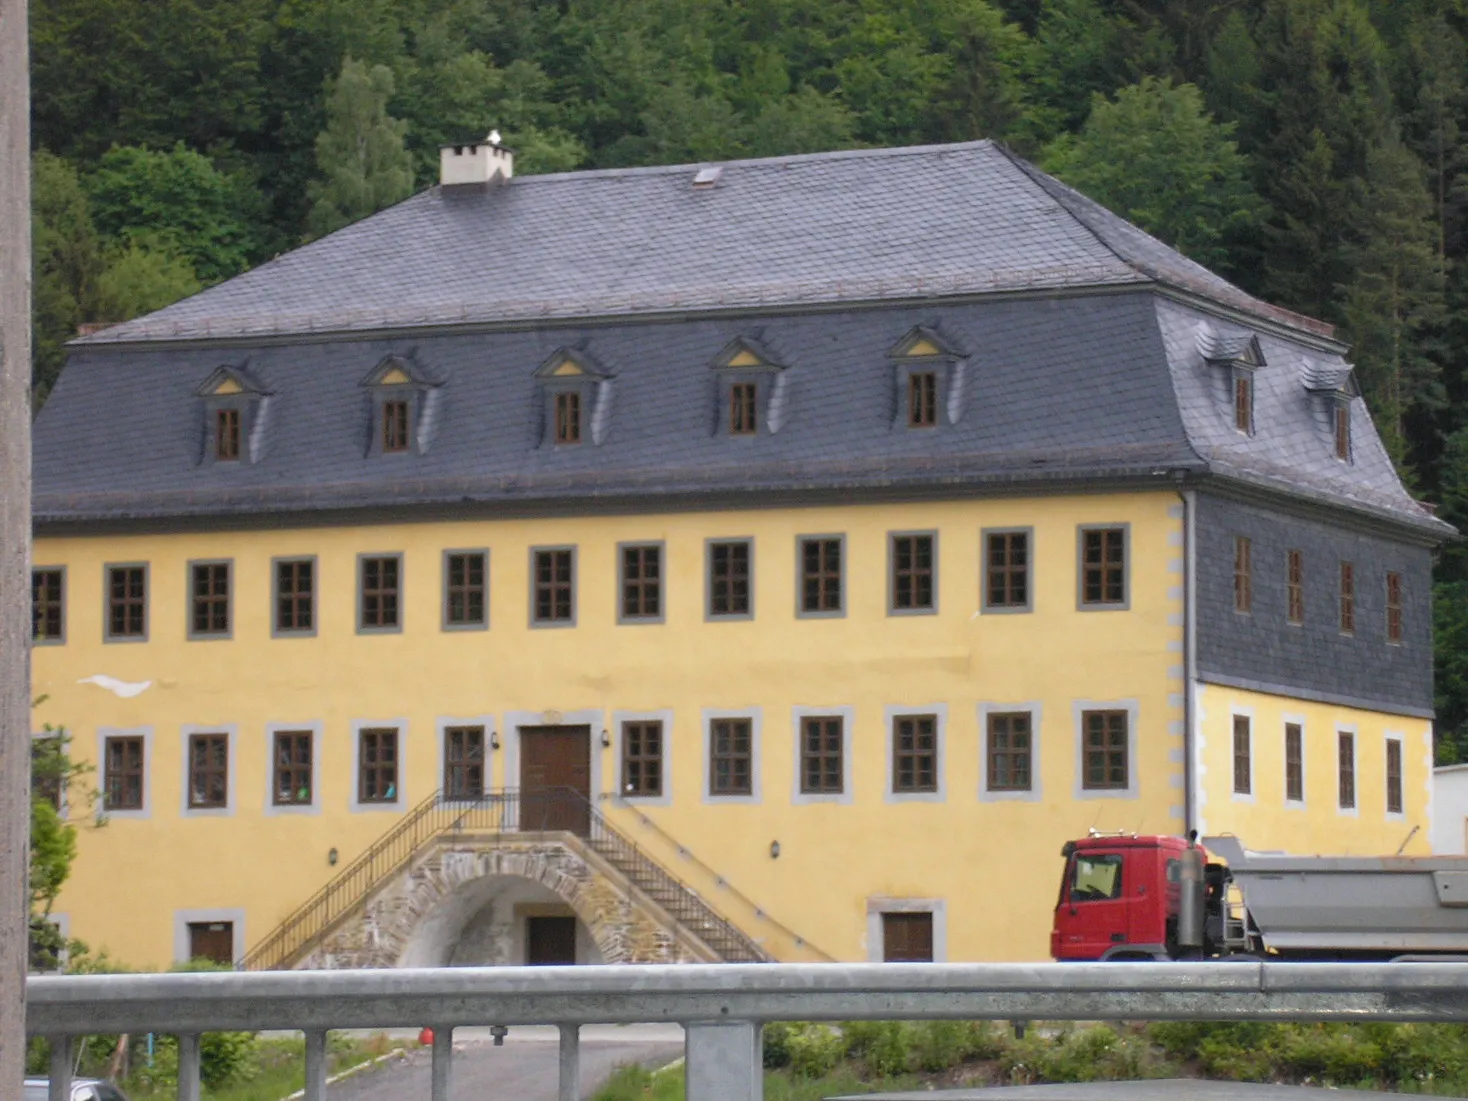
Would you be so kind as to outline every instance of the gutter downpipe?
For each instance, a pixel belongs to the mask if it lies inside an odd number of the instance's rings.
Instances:
[[[1184,837],[1198,828],[1196,743],[1194,725],[1196,710],[1195,695],[1197,680],[1196,639],[1196,491],[1182,487],[1186,484],[1180,477],[1178,493],[1183,503],[1184,574],[1183,579],[1183,643],[1185,690],[1183,694],[1184,730]]]

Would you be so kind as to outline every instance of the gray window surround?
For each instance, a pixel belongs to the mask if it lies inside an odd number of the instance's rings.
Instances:
[[[1384,601],[1382,627],[1385,644],[1392,647],[1403,649],[1407,647],[1407,633],[1405,620],[1408,607],[1405,592],[1407,581],[1405,572],[1398,570],[1386,570],[1382,578],[1382,589]],[[1398,582],[1400,637],[1391,639],[1389,627],[1390,607],[1385,603],[1389,590],[1389,578],[1394,574],[1399,578]]]
[[[946,900],[938,898],[898,898],[875,896],[868,898],[866,905],[867,917],[866,937],[868,962],[884,963],[884,941],[882,915],[890,913],[932,913],[933,963],[948,962]]]
[[[1257,406],[1257,397],[1256,372],[1259,366],[1235,360],[1228,378],[1230,386],[1228,419],[1239,435],[1252,438],[1257,432],[1256,410]],[[1234,389],[1241,378],[1247,380],[1249,387],[1248,431],[1238,428],[1237,424]]]
[[[669,592],[668,554],[664,540],[633,540],[616,543],[614,570],[617,587],[615,603],[617,624],[630,626],[645,625],[658,625],[666,623]],[[658,575],[658,615],[628,615],[625,608],[625,551],[631,549],[651,549],[657,549]]]
[[[528,622],[532,629],[550,629],[573,628],[577,625],[579,609],[579,576],[578,547],[572,544],[530,546],[528,553]],[[537,557],[540,553],[569,551],[571,568],[570,599],[571,615],[566,619],[538,619],[537,614]]]
[[[233,558],[210,558],[206,559],[191,559],[186,562],[185,575],[186,592],[185,607],[186,615],[185,636],[188,641],[231,641],[234,636],[235,579],[234,562]],[[224,565],[226,569],[226,612],[228,627],[224,632],[198,632],[194,626],[194,570],[196,566]]]
[[[893,617],[928,616],[938,614],[940,606],[940,540],[938,530],[933,529],[891,531],[887,532],[887,615]],[[931,576],[932,604],[926,607],[900,608],[896,607],[896,540],[900,538],[916,538],[925,537],[931,539]],[[843,608],[845,600],[845,579],[846,573],[843,547]]]
[[[493,772],[495,750],[494,744],[499,734],[494,714],[481,714],[470,716],[441,716],[435,719],[435,734],[436,750],[434,787],[440,792],[440,799],[444,790],[447,765],[447,732],[450,728],[479,727],[483,729],[483,789],[479,794],[496,788]],[[399,757],[399,782],[401,786],[402,747],[400,734]],[[515,786],[507,782],[505,786]]]
[[[729,709],[702,708],[700,721],[701,737],[701,799],[705,805],[758,805],[762,803],[762,741],[763,707]],[[751,742],[751,793],[746,795],[713,794],[711,788],[712,722],[721,719],[743,719],[749,721]]]
[[[373,383],[369,387],[371,397],[369,457],[389,461],[407,458],[424,451],[422,433],[424,416],[427,404],[427,386],[417,383]],[[399,401],[407,404],[407,446],[400,450],[387,451],[384,446],[386,404]]]
[[[717,367],[714,372],[717,390],[716,435],[727,440],[752,442],[771,434],[770,407],[777,377],[782,368],[771,366],[750,366],[746,367]],[[735,433],[732,429],[732,401],[733,387],[740,384],[754,385],[755,391],[754,405],[756,430],[752,433]]]
[[[311,638],[317,637],[320,614],[320,573],[317,555],[289,555],[270,558],[270,600],[269,617],[272,639]],[[281,629],[279,625],[278,606],[280,594],[279,587],[279,565],[305,563],[310,565],[311,581],[311,627],[307,629]]]
[[[37,572],[59,572],[61,576],[61,628],[58,637],[42,639],[30,638],[30,644],[32,648],[66,645],[67,636],[69,585],[66,565],[42,565],[32,565],[31,570],[32,577]]]
[[[1259,785],[1257,763],[1259,759],[1255,709],[1251,706],[1234,704],[1230,706],[1226,750],[1229,756],[1230,800],[1235,803],[1256,804]],[[1247,718],[1249,726],[1249,789],[1246,793],[1238,791],[1234,757],[1234,722],[1235,718]]]
[[[672,709],[639,711],[625,710],[614,711],[612,715],[613,764],[616,780],[613,798],[627,804],[637,806],[671,806],[673,801],[673,762],[675,747],[674,713]],[[625,724],[634,722],[662,722],[661,772],[662,794],[655,796],[630,795],[622,790],[623,736]]]
[[[60,785],[58,813],[64,822],[69,818],[71,809],[70,798],[70,783]],[[55,739],[65,736],[65,731],[54,728],[31,732],[31,752],[34,753],[35,743],[50,739]]]
[[[944,803],[947,798],[947,782],[948,751],[947,742],[948,709],[946,704],[936,703],[918,706],[890,705],[884,707],[885,751],[884,802],[889,804],[906,803]],[[931,716],[935,718],[935,770],[936,790],[929,792],[900,792],[895,789],[896,724],[900,718]]]
[[[239,393],[226,395],[208,395],[203,397],[204,425],[200,465],[216,469],[226,469],[249,466],[255,463],[255,449],[251,445],[252,436],[257,428],[265,394],[246,390]],[[218,413],[233,409],[239,412],[239,449],[237,459],[220,459],[217,453]]]
[[[441,594],[441,630],[447,632],[484,631],[489,629],[491,614],[490,604],[492,591],[490,570],[492,558],[488,547],[473,548],[451,548],[443,550],[441,557],[441,573],[442,577]],[[481,556],[483,567],[484,599],[482,620],[478,622],[451,623],[449,617],[450,557],[461,556]]]
[[[797,706],[791,709],[793,759],[792,805],[828,804],[851,805],[854,801],[852,752],[855,709],[851,706],[813,707]],[[802,775],[803,721],[808,718],[839,718],[841,722],[841,755],[842,789],[839,793],[802,792]]]
[[[1280,724],[1280,752],[1283,804],[1287,810],[1303,810],[1307,807],[1309,790],[1309,742],[1307,721],[1303,714],[1286,712],[1282,716]],[[1289,799],[1287,779],[1288,757],[1287,728],[1291,725],[1299,726],[1301,734],[1301,800]]]
[[[896,394],[894,428],[901,431],[920,432],[941,431],[950,420],[947,414],[955,368],[954,360],[948,356],[918,356],[894,359]],[[930,425],[914,425],[910,423],[911,400],[910,381],[913,374],[931,373],[935,375],[934,421]]]
[[[1082,612],[1130,611],[1132,591],[1131,577],[1132,551],[1129,522],[1097,522],[1078,524],[1076,530],[1076,609]],[[1123,601],[1106,603],[1086,603],[1085,598],[1085,537],[1088,532],[1120,530],[1122,534],[1123,558]]]
[[[1326,395],[1327,420],[1329,445],[1331,457],[1337,462],[1347,465],[1354,465],[1354,428],[1352,412],[1353,398],[1347,394],[1336,392]],[[1336,444],[1336,424],[1337,410],[1343,408],[1346,412],[1346,454],[1343,458],[1338,452]]]
[[[1035,610],[1035,529],[1031,526],[1012,526],[1008,527],[988,527],[980,529],[980,610],[982,614],[1029,614]],[[1024,534],[1026,538],[1026,602],[1022,605],[993,605],[989,601],[990,535]]]
[[[849,558],[846,534],[831,533],[827,534],[800,534],[795,537],[795,610],[797,619],[838,619],[846,617],[848,605],[848,581],[851,571],[851,564]],[[835,541],[839,542],[840,570],[838,586],[840,610],[810,611],[804,610],[804,550],[807,542]]]
[[[1043,774],[1042,735],[1043,706],[1040,700],[1013,702],[983,702],[978,705],[978,746],[979,768],[978,801],[983,802],[1040,802],[1043,798]],[[990,716],[996,714],[1012,714],[1027,713],[1030,718],[1031,785],[1029,789],[989,789],[989,762],[988,745]]]
[[[1382,755],[1383,771],[1383,804],[1385,820],[1394,822],[1405,821],[1408,804],[1406,737],[1403,732],[1390,730],[1384,732]],[[1401,786],[1401,811],[1390,811],[1387,796],[1389,791],[1387,766],[1389,746],[1393,742],[1397,743],[1400,763],[1399,779]]]
[[[185,909],[175,910],[173,916],[173,951],[175,963],[188,963],[190,947],[189,924],[231,923],[232,927],[233,945],[233,958],[237,961],[242,957],[249,942],[246,936],[246,910],[242,908],[208,908],[204,909]]]
[[[1355,724],[1336,724],[1333,728],[1334,733],[1336,764],[1336,791],[1334,801],[1338,816],[1358,818],[1360,813],[1361,797],[1361,741],[1358,728]],[[1352,754],[1352,773],[1353,803],[1350,807],[1341,806],[1339,789],[1342,772],[1342,762],[1340,753],[1341,735],[1347,735],[1351,738]]]
[[[150,563],[143,561],[106,562],[103,566],[102,608],[102,622],[103,642],[107,644],[129,644],[146,643],[150,640],[151,625],[151,574]],[[111,630],[111,591],[112,571],[119,569],[130,569],[141,568],[143,572],[143,632],[137,635],[112,635]]]
[[[1136,698],[1106,701],[1092,700],[1076,700],[1072,702],[1073,726],[1073,740],[1075,748],[1073,798],[1077,800],[1097,800],[1108,799],[1135,800],[1139,798],[1139,763],[1138,755],[1140,706]],[[1127,786],[1123,788],[1088,788],[1084,787],[1085,769],[1085,747],[1084,714],[1093,711],[1126,711],[1128,724],[1127,753]]]
[[[153,745],[154,729],[151,725],[132,728],[99,727],[97,731],[97,756],[99,776],[99,786],[104,795],[102,814],[109,820],[147,819],[151,817],[152,797],[151,769],[154,759]],[[105,806],[105,792],[107,788],[106,765],[106,744],[110,738],[141,738],[143,742],[142,785],[142,805],[140,809],[128,810],[117,810]]]
[[[186,724],[181,727],[180,754],[182,766],[181,773],[180,816],[184,818],[204,818],[233,817],[237,806],[236,789],[238,771],[237,762],[239,737],[237,724]],[[226,767],[226,801],[223,807],[193,807],[189,805],[191,762],[189,748],[191,736],[221,734],[225,735],[227,748]]]
[[[355,626],[357,635],[388,635],[403,633],[406,614],[406,581],[405,554],[401,552],[384,552],[360,552],[356,557],[356,611]],[[395,560],[397,564],[397,587],[396,592],[397,622],[390,626],[365,626],[363,622],[365,607],[365,563],[370,560]]]
[[[755,539],[751,536],[732,536],[728,537],[711,537],[704,540],[704,617],[707,622],[734,622],[754,620],[756,610],[756,574]],[[715,614],[712,609],[713,586],[712,575],[713,548],[718,545],[735,544],[746,544],[748,551],[748,591],[749,609],[746,613]]]
[[[32,973],[49,974],[59,974],[64,972],[69,955],[65,945],[70,939],[70,915],[64,912],[52,911],[43,920],[55,929],[62,942],[62,947],[58,950],[55,969],[47,971],[37,971]]]
[[[321,766],[324,724],[317,720],[306,722],[268,722],[265,727],[265,744],[266,782],[262,814],[269,816],[320,815],[322,807],[322,783]],[[312,778],[310,803],[276,804],[274,800],[275,772],[275,737],[277,733],[309,733],[311,737]]]
[[[349,774],[349,808],[350,813],[401,812],[407,808],[406,791],[406,758],[405,751],[409,726],[405,717],[380,720],[352,720],[350,725],[351,733],[351,770]],[[361,735],[365,730],[393,729],[397,731],[396,754],[396,796],[393,800],[364,802],[360,800],[361,780]]]
[[[559,376],[545,379],[542,383],[544,395],[544,410],[543,445],[555,450],[580,448],[594,445],[593,422],[606,378],[597,376]],[[557,397],[567,393],[578,394],[577,439],[573,441],[557,441]]]

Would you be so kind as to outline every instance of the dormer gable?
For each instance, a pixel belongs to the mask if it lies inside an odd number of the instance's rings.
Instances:
[[[442,379],[428,369],[411,353],[385,355],[360,381],[359,386],[368,392],[368,457],[427,453],[436,419]]]
[[[567,383],[594,382],[612,377],[591,354],[581,347],[563,347],[558,349],[537,368],[533,375],[535,379],[544,382],[563,381]]]
[[[755,371],[771,372],[784,370],[787,366],[772,350],[756,338],[742,335],[729,342],[711,362],[710,367],[716,370]]]
[[[1235,431],[1246,437],[1255,435],[1255,373],[1267,365],[1258,337],[1251,333],[1223,333],[1206,321],[1199,324],[1196,334],[1196,346],[1207,368],[1218,377],[1214,386],[1218,397],[1220,413],[1230,420]]]
[[[217,464],[224,468],[257,462],[261,456],[265,415],[269,402],[270,392],[264,381],[243,365],[225,364],[216,368],[196,390],[196,396],[202,400],[201,465],[211,467]]]
[[[215,369],[197,391],[196,395],[202,398],[222,398],[238,396],[261,396],[267,392],[263,382],[244,366],[222,365]]]
[[[543,398],[540,441],[555,447],[575,447],[586,441],[599,446],[604,440],[609,426],[613,376],[584,345],[559,347],[533,373],[533,378],[539,383]]]
[[[739,335],[724,346],[708,365],[715,373],[715,435],[733,438],[751,439],[778,432],[783,422],[788,391],[787,362],[755,335]]]
[[[1198,349],[1206,362],[1213,366],[1236,366],[1251,370],[1255,370],[1267,365],[1257,336],[1253,334],[1240,334],[1224,335],[1206,323],[1200,327],[1197,338]]]
[[[1348,363],[1324,364],[1306,358],[1302,368],[1302,376],[1305,389],[1311,393],[1336,396],[1348,400],[1362,395],[1353,365]]]
[[[967,383],[965,365],[968,354],[959,342],[934,324],[922,324],[913,327],[888,349],[887,357],[893,366],[894,398],[893,429],[929,430],[939,428],[944,421],[951,425],[958,423],[962,413]]]
[[[1352,411],[1355,399],[1361,397],[1361,390],[1352,365],[1344,362],[1326,364],[1306,358],[1302,365],[1302,378],[1305,389],[1314,398],[1318,416],[1323,416],[1330,438],[1330,444],[1334,458],[1349,465],[1353,460],[1353,448]]]
[[[364,376],[359,385],[365,388],[403,386],[430,388],[440,385],[441,381],[422,366],[411,356],[393,354],[386,356]]]

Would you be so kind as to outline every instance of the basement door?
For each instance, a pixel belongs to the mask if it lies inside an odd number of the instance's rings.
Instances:
[[[576,917],[533,916],[526,919],[526,964],[533,966],[558,965],[574,965],[576,961]]]
[[[520,772],[521,828],[525,830],[565,830],[584,836],[589,832],[589,802],[591,790],[590,726],[520,727]]]

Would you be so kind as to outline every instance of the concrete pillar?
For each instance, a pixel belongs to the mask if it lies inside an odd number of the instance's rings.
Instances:
[[[579,1050],[579,1025],[560,1025],[559,1063],[559,1088],[558,1101],[580,1101]]]
[[[719,1021],[690,1023],[685,1026],[686,1082],[686,1101],[763,1101],[763,1078],[760,1042],[761,1026],[750,1022]]]
[[[449,1101],[452,1081],[452,1045],[453,1027],[446,1025],[433,1025],[433,1034],[431,1080],[431,1101]]]
[[[74,1058],[74,1042],[72,1036],[53,1036],[49,1038],[50,1049],[48,1101],[71,1101],[72,1091],[72,1073]]]
[[[177,1036],[178,1046],[178,1062],[177,1101],[200,1101],[201,1086],[200,1081],[200,1036],[196,1034],[181,1034]]]
[[[327,1032],[320,1030],[305,1032],[305,1066],[304,1101],[326,1101],[327,1062],[326,1051]]]

